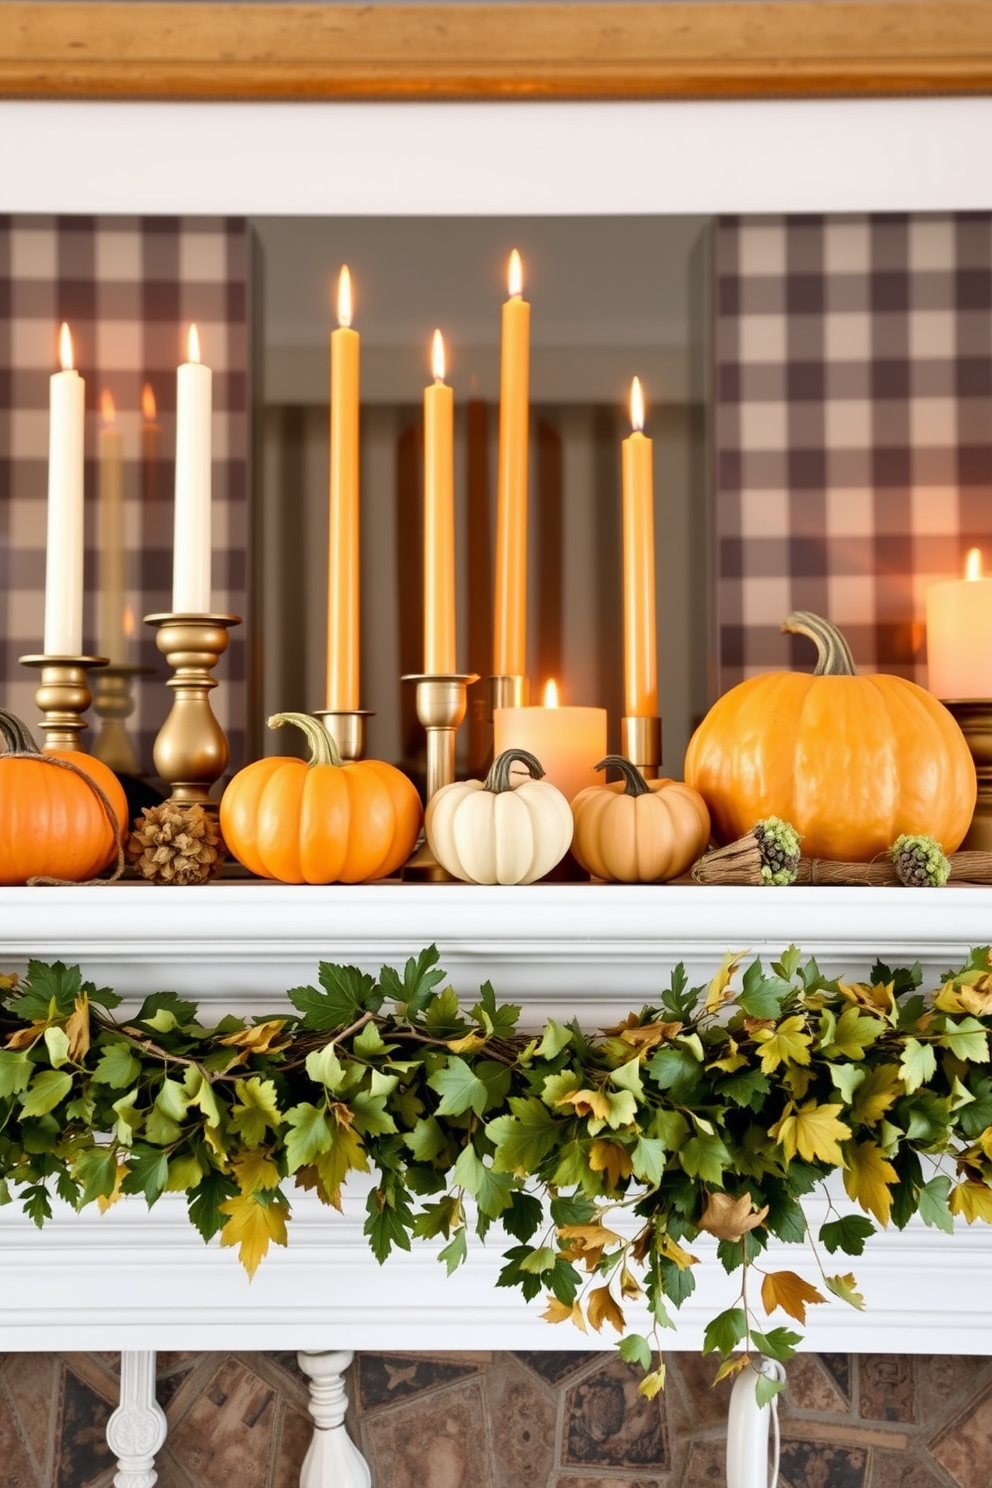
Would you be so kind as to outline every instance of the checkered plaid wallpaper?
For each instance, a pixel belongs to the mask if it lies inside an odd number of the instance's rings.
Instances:
[[[845,630],[860,668],[898,673],[926,685],[924,593],[933,580],[961,574],[966,550],[977,545],[992,571],[992,215],[723,218],[716,225],[715,329],[717,598],[721,690],[762,670],[813,665],[809,642],[780,635],[779,623],[792,608],[821,612]]]
[[[18,665],[18,656],[43,649],[49,378],[57,366],[59,325],[67,320],[86,387],[85,572],[84,647],[94,653],[98,647],[99,521],[97,450],[101,392],[110,391],[123,437],[127,603],[137,623],[127,660],[156,668],[157,675],[136,683],[137,709],[129,724],[144,769],[152,773],[151,746],[172,699],[164,684],[169,671],[142,616],[171,609],[176,367],[185,357],[187,326],[197,323],[204,360],[213,370],[213,606],[245,616],[247,520],[247,236],[241,219],[0,216],[0,697],[31,725],[38,724],[33,675]],[[213,706],[230,738],[234,768],[244,760],[246,700],[244,627],[233,630],[231,648],[217,668]],[[150,387],[156,411],[141,412],[144,388]],[[98,721],[91,713],[86,741],[91,746]]]

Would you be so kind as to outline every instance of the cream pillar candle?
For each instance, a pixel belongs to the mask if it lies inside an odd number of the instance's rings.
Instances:
[[[330,455],[327,653],[327,710],[343,712],[354,711],[360,707],[359,646],[359,335],[352,327],[352,296],[349,269],[344,265],[339,278],[338,309],[339,327],[330,334]]]
[[[605,709],[592,707],[558,706],[557,689],[553,681],[547,684],[543,707],[497,708],[493,711],[495,756],[510,748],[522,748],[534,754],[544,769],[546,779],[557,787],[570,802],[584,787],[601,783],[601,777],[594,767],[607,754],[607,714]]]
[[[124,509],[122,433],[116,422],[116,411],[112,395],[106,390],[101,395],[102,426],[99,433],[99,502],[100,524],[99,636],[98,647],[100,654],[115,662],[125,661],[125,632],[124,628],[125,586]]]
[[[49,656],[78,656],[82,650],[83,566],[84,541],[83,500],[85,383],[73,367],[73,348],[68,326],[63,323],[60,336],[60,357],[62,370],[50,377],[50,411],[44,651]]]
[[[514,249],[510,259],[508,278],[509,297],[503,306],[502,319],[499,441],[498,450],[494,648],[493,673],[526,675],[526,619],[527,571],[529,355],[530,306],[522,297],[522,267],[519,253]]]
[[[636,376],[632,382],[630,402],[632,432],[622,443],[623,526],[623,593],[625,714],[630,717],[652,717],[658,714],[658,695],[655,581],[654,511],[652,443],[643,433],[644,413],[643,396],[639,380]]]
[[[192,325],[189,332],[187,362],[178,367],[177,382],[173,611],[178,614],[206,614],[211,610],[211,531],[212,373],[201,361],[199,337],[196,326]]]
[[[930,586],[926,593],[926,617],[929,690],[942,700],[992,699],[992,577],[982,577],[981,551],[976,548],[969,551],[964,579],[947,581]]]
[[[433,342],[432,367],[435,382],[424,391],[424,673],[429,674],[450,674],[456,672],[454,494],[453,459],[453,390],[444,383],[445,367],[444,346],[440,331],[435,330]]]

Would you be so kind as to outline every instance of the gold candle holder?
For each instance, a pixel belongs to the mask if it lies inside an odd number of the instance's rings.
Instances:
[[[126,727],[126,721],[135,710],[133,683],[137,676],[155,675],[153,668],[123,663],[111,663],[102,669],[97,677],[93,703],[94,710],[101,721],[100,731],[94,743],[92,753],[117,774],[137,776],[140,772],[140,765],[131,739]]]
[[[90,669],[107,667],[108,658],[88,656],[69,657],[42,655],[27,655],[20,658],[21,665],[41,670],[41,682],[35,693],[35,701],[43,717],[41,728],[45,736],[43,753],[83,751],[78,735],[88,726],[83,716],[93,702],[86,674]]]
[[[363,759],[365,746],[365,718],[375,716],[373,710],[315,710],[312,715],[319,720],[334,742],[343,761],[352,762]]]
[[[621,753],[634,764],[645,779],[651,780],[659,777],[662,755],[662,722],[659,716],[624,716],[621,721]]]
[[[479,679],[475,674],[411,674],[403,677],[402,681],[416,683],[416,705],[418,719],[425,728],[427,737],[426,758],[427,765],[426,796],[428,803],[439,789],[455,780],[456,733],[466,714],[468,686]],[[402,870],[403,880],[419,882],[452,882],[452,877],[436,860],[425,839]]]
[[[226,736],[210,707],[209,693],[217,684],[210,673],[229,646],[228,630],[241,622],[236,615],[163,613],[146,616],[144,622],[157,629],[156,644],[176,674],[166,684],[175,691],[172,708],[156,739],[152,757],[160,777],[172,787],[170,800],[181,805],[198,804],[209,809],[217,809],[209,794],[211,786],[222,776],[230,758]]]
[[[962,730],[975,763],[978,782],[977,800],[970,829],[961,845],[961,850],[992,852],[992,699],[966,699],[962,700],[944,700],[944,705],[950,711]]]
[[[519,674],[495,674],[487,678],[487,719],[490,725],[493,721],[493,713],[496,708],[510,708],[527,706],[529,702],[530,688],[529,678]]]

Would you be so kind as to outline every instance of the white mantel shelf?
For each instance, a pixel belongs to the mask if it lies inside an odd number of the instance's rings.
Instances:
[[[86,976],[133,999],[167,987],[196,998],[208,1019],[225,1011],[279,1011],[286,988],[314,980],[319,959],[353,962],[374,971],[436,941],[455,990],[471,1000],[481,980],[491,978],[498,998],[523,1004],[525,1025],[573,1015],[592,1028],[657,997],[674,962],[685,960],[691,978],[708,981],[728,948],[773,955],[794,941],[830,974],[864,975],[876,952],[893,965],[920,960],[929,986],[971,946],[992,941],[992,889],[927,890],[554,886],[514,889],[395,885],[307,888],[246,882],[182,889],[126,885],[91,889],[0,889],[0,970],[23,969],[29,955],[80,963]],[[361,1235],[365,1193],[355,1185],[340,1215],[294,1193],[289,1249],[272,1252],[249,1285],[231,1251],[204,1245],[186,1221],[182,1198],[167,1196],[149,1213],[141,1201],[124,1201],[106,1215],[62,1213],[39,1233],[13,1205],[0,1210],[0,1339],[5,1349],[329,1349],[590,1348],[605,1342],[541,1322],[542,1303],[524,1304],[515,1292],[494,1289],[500,1246],[470,1245],[470,1262],[449,1280],[428,1245],[377,1266]],[[952,1237],[918,1225],[877,1238],[861,1258],[832,1257],[833,1269],[854,1271],[869,1306],[863,1314],[837,1304],[811,1310],[807,1346],[826,1350],[988,1353],[992,1347],[992,1231],[964,1226]],[[705,1319],[734,1300],[735,1286],[716,1264],[701,1266],[699,1290],[667,1341],[672,1348],[698,1348]],[[782,1249],[781,1262],[814,1278],[810,1260],[800,1248]]]

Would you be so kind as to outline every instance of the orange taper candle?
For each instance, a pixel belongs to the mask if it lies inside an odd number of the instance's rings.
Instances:
[[[494,647],[494,674],[526,674],[526,629],[529,364],[530,305],[522,298],[522,267],[519,253],[515,249],[510,257],[508,280],[509,296],[502,310],[500,409],[498,460]]]
[[[330,336],[331,388],[330,415],[329,545],[327,647],[327,708],[332,711],[353,711],[359,709],[359,334],[351,328],[352,304],[350,272],[345,265],[340,274],[338,300],[338,327]]]
[[[443,339],[439,330],[434,330],[432,364],[434,382],[424,390],[424,670],[426,674],[450,674],[456,671],[454,497],[453,458],[453,390],[445,384],[445,356]]]
[[[627,717],[649,717],[658,715],[658,703],[652,441],[643,434],[644,406],[639,378],[634,377],[631,389],[631,422],[633,432],[623,441],[622,456],[623,497],[624,649],[625,713]]]

